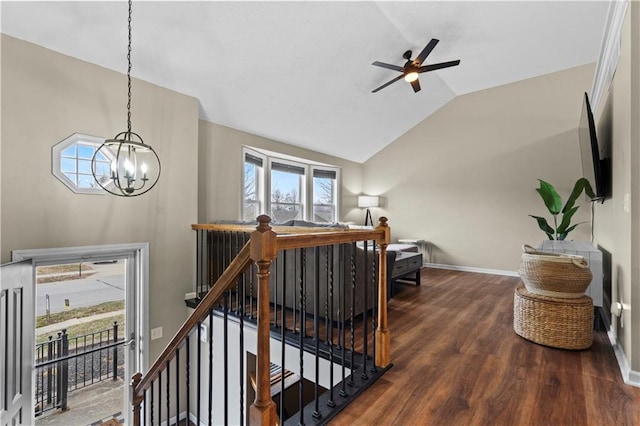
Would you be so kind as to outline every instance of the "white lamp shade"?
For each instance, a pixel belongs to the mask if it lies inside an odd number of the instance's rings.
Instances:
[[[358,207],[363,208],[378,207],[379,205],[379,197],[377,196],[369,196],[361,195],[363,196],[358,196]]]

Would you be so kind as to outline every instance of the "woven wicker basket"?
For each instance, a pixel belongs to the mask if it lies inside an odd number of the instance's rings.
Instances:
[[[586,295],[575,299],[561,299],[542,296],[529,292],[523,287],[518,287],[514,293],[514,330],[519,336],[539,344],[557,348],[578,350],[590,347],[593,340],[593,319],[594,315],[592,299]]]
[[[521,277],[528,291],[540,295],[559,298],[581,298],[592,280],[592,274],[587,263],[582,256],[552,253],[538,251],[528,245],[523,245],[523,251],[519,271]]]

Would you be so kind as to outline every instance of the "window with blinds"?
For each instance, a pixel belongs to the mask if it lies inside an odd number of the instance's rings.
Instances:
[[[292,220],[303,220],[324,223],[338,222],[338,211],[339,168],[308,163],[303,160],[297,161],[264,154],[245,147],[243,154],[244,166],[242,208],[242,220],[253,221],[260,214],[269,214],[275,223],[282,223]]]

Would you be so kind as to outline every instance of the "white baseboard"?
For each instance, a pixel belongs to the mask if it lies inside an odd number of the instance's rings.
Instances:
[[[483,268],[463,266],[451,265],[444,264],[424,263],[423,266],[432,268],[452,270],[468,272],[482,273],[487,274],[509,276],[519,277],[519,273],[517,271],[503,270]]]
[[[611,328],[608,332],[608,336],[614,351],[624,383],[636,387],[640,387],[640,372],[635,371],[630,368],[628,361],[624,352],[615,334]]]

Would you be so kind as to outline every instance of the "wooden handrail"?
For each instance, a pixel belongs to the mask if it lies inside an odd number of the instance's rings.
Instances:
[[[351,243],[359,241],[374,240],[379,244],[384,243],[384,234],[378,230],[350,230],[346,232],[316,233],[288,235],[278,235],[276,240],[277,250],[283,250],[331,245],[336,244]]]
[[[158,376],[159,372],[165,368],[165,364],[173,358],[177,349],[184,345],[186,337],[197,324],[205,319],[218,300],[225,292],[234,286],[239,276],[251,265],[250,252],[250,244],[248,241],[243,247],[238,254],[205,296],[200,302],[193,312],[185,322],[148,371],[134,387],[132,384],[132,392],[133,398],[142,397],[144,393]]]
[[[336,227],[312,227],[290,226],[286,226],[270,225],[273,231],[280,235],[287,234],[299,234],[316,233],[339,232],[353,231],[348,228]],[[245,224],[191,224],[192,230],[221,231],[235,231],[237,232],[244,231],[248,233],[255,231],[257,224],[256,226]]]

